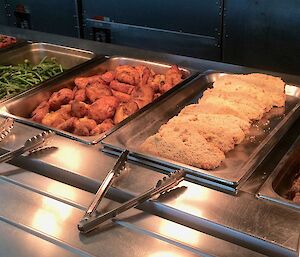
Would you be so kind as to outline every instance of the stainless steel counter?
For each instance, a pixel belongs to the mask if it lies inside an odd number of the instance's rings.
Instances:
[[[88,146],[59,136],[54,137],[51,143],[59,148],[54,151],[29,157],[23,156],[12,161],[13,167],[1,164],[0,193],[1,232],[0,249],[1,256],[40,256],[42,248],[45,256],[191,256],[259,256],[263,254],[271,256],[297,256],[299,244],[300,218],[299,211],[258,199],[256,193],[300,132],[299,122],[293,126],[265,160],[236,194],[232,195],[185,181],[177,191],[166,198],[156,202],[148,202],[136,209],[131,210],[114,221],[86,236],[79,234],[76,225],[101,182],[114,163],[116,159],[100,151],[101,145]],[[196,59],[127,48],[42,33],[27,31],[0,26],[0,32],[29,39],[71,46],[94,51],[99,54],[118,55],[177,63],[201,71],[212,69],[226,71],[245,72],[253,70],[242,67]],[[110,190],[104,206],[111,207],[150,187],[164,175],[157,171],[129,162],[127,171],[114,189]],[[17,148],[28,138],[40,132],[39,130],[22,124],[16,124],[12,134],[0,143],[2,150],[9,150]],[[300,83],[300,77],[280,74],[286,81],[292,83]]]

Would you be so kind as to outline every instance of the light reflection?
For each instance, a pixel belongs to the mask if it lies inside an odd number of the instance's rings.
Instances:
[[[61,224],[64,221],[71,215],[72,211],[72,207],[68,205],[51,198],[43,196],[41,208],[36,211],[33,217],[32,224],[33,227],[46,233],[53,235],[60,235],[62,227]],[[50,184],[48,188],[50,192],[54,192],[56,194],[60,194],[65,196],[63,197],[70,197],[70,198],[74,197],[74,192],[73,192],[63,185],[55,183]]]
[[[172,202],[172,206],[180,209],[185,211],[186,212],[194,215],[200,217],[202,217],[204,213],[202,209],[201,208],[201,203],[203,203],[209,200],[210,198],[210,192],[207,188],[203,187],[199,187],[191,186],[189,184],[186,191],[181,196],[177,198]]]
[[[182,242],[185,242],[192,245],[198,245],[199,241],[199,236],[200,234],[196,231],[178,224],[170,222],[171,221],[162,220],[160,225],[159,226],[159,230],[161,234],[166,235],[175,239]]]
[[[61,146],[59,149],[59,153],[57,155],[56,153],[55,159],[63,163],[63,165],[68,167],[72,170],[78,170],[83,161],[82,157],[82,153],[75,148],[70,145],[66,144],[64,144],[62,148]]]
[[[148,256],[151,257],[181,257],[182,255],[177,254],[173,252],[167,251],[158,251],[153,253],[152,253]]]
[[[73,188],[67,185],[63,184],[59,182],[54,181],[50,183],[49,183],[47,187],[47,192],[49,192],[51,194],[58,196],[60,196],[67,199],[74,200],[76,196],[76,194]]]
[[[60,234],[60,227],[57,223],[57,221],[55,215],[44,210],[40,209],[38,210],[37,210],[33,218],[32,226],[36,229],[37,229],[45,233],[53,235],[57,235]]]

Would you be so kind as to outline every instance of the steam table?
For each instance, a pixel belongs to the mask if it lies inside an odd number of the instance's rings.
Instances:
[[[164,199],[160,202],[146,203],[140,209],[132,209],[88,235],[80,235],[76,226],[101,182],[114,163],[116,159],[101,152],[99,144],[92,146],[82,144],[56,135],[51,143],[59,148],[46,155],[41,154],[38,158],[21,157],[12,161],[11,165],[1,164],[0,191],[0,217],[1,223],[0,250],[1,256],[147,256],[155,257],[176,256],[263,256],[263,254],[273,256],[297,256],[299,244],[300,218],[299,211],[259,199],[255,195],[299,133],[300,126],[299,122],[293,126],[265,160],[235,195],[232,195],[185,181],[181,183],[178,193]],[[201,72],[210,69],[232,72],[249,72],[254,70],[248,68],[186,57],[135,49],[8,27],[0,26],[1,33],[41,42],[46,42],[70,46],[93,51],[99,54],[125,56],[172,63],[195,69]],[[129,162],[127,174],[120,180],[115,189],[109,191],[108,199],[103,203],[103,208],[110,208],[153,185],[164,174]],[[17,148],[28,138],[40,132],[40,130],[17,123],[12,134],[0,143],[1,150],[9,150]],[[300,78],[296,76],[280,74],[282,78],[290,83],[300,83]]]

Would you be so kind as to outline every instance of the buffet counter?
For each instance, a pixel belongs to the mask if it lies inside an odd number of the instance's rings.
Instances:
[[[236,189],[227,185],[220,187],[211,181],[201,178],[196,180],[188,179],[180,183],[179,187],[169,194],[164,195],[157,200],[146,202],[134,209],[128,211],[87,234],[81,234],[76,227],[78,223],[106,175],[113,167],[117,159],[114,152],[103,151],[102,143],[87,144],[59,134],[54,135],[51,139],[51,145],[56,148],[27,155],[22,155],[11,160],[10,165],[2,163],[0,168],[1,228],[0,252],[4,256],[47,256],[193,256],[299,256],[300,222],[299,209],[262,196],[266,182],[274,172],[277,165],[292,147],[299,135],[300,124],[296,117],[282,133],[275,145],[268,150],[253,172]],[[43,42],[76,48],[91,52],[99,56],[119,56],[163,63],[171,63],[201,73],[212,70],[230,73],[249,73],[257,70],[249,68],[199,59],[141,50],[113,45],[55,35],[0,26],[0,33],[36,42]],[[146,163],[130,158],[123,176],[109,191],[101,206],[105,211],[112,208],[155,185],[157,181],[166,175],[158,168],[152,168]],[[31,126],[17,120],[11,133],[0,142],[2,152],[14,150],[23,145],[27,139],[42,132],[42,128]],[[297,87],[300,82],[299,76],[266,72],[280,77],[289,84]],[[167,96],[172,98],[173,91]],[[3,114],[1,120],[6,119]]]

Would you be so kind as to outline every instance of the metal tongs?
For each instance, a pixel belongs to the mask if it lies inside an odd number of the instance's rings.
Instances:
[[[0,125],[0,142],[10,133],[14,126],[14,119],[10,118],[6,118]]]
[[[0,156],[0,163],[9,161],[18,156],[21,155],[26,152],[29,151],[29,152],[34,151],[41,147],[46,141],[49,137],[49,136],[54,134],[53,133],[52,131],[44,131],[39,134],[35,136],[34,136],[26,141],[23,146],[13,151],[8,152]]]
[[[93,215],[105,193],[107,192],[108,188],[113,182],[113,178],[119,176],[120,170],[117,171],[116,168],[120,167],[124,167],[125,162],[127,158],[128,152],[127,150],[122,153],[113,169],[109,172],[107,176],[101,185],[97,193],[95,198],[92,203],[87,210],[85,214],[78,224],[78,228],[81,233],[86,233],[96,228],[97,226],[106,221],[117,216],[117,215],[137,206],[144,202],[153,198],[158,195],[165,193],[169,190],[176,186],[183,180],[186,172],[182,170],[178,170],[169,174],[169,175],[158,181],[156,185],[143,193],[129,200],[118,207],[111,210],[98,216]]]

